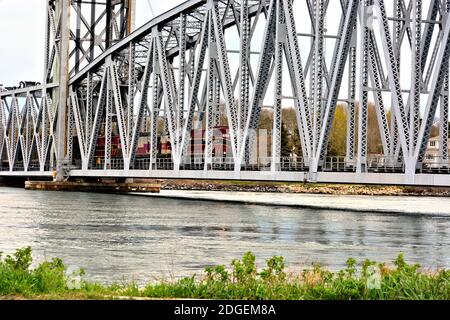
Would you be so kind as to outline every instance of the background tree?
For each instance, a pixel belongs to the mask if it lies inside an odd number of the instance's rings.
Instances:
[[[374,103],[368,103],[368,130],[367,134],[368,150],[367,149],[368,154],[382,154],[383,150],[378,122],[377,116],[376,107]]]
[[[288,157],[291,155],[293,148],[292,142],[290,138],[291,136],[286,128],[287,127],[283,124],[282,123],[281,130],[281,157]]]
[[[337,104],[335,115],[330,133],[327,156],[345,156],[346,152],[346,147],[347,125],[347,121],[346,104]]]
[[[299,132],[297,123],[297,119],[295,110],[292,106],[287,108],[283,108],[282,113],[282,119],[285,129],[288,133],[289,137],[288,141],[291,154],[294,153],[298,156],[302,155],[301,154],[301,145]]]

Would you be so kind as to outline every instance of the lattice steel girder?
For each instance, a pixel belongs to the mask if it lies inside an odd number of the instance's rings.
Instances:
[[[92,1],[76,0],[71,2],[71,17],[70,32],[72,44],[70,54],[70,74],[73,75],[81,70],[81,68],[94,60],[99,53],[103,52],[112,45],[125,37],[132,31],[132,27],[134,23],[132,14],[135,0],[118,0]],[[57,6],[61,0],[52,0],[48,2]]]
[[[442,26],[443,32],[442,38],[434,72],[434,76],[432,81],[424,116],[420,130],[415,151],[415,159],[420,163],[423,161],[435,116],[438,103],[444,83],[445,76],[448,74],[448,69],[450,53],[450,40],[449,36],[450,32],[450,23],[449,14],[445,12]]]
[[[346,166],[360,170],[363,164],[370,170],[368,109],[372,92],[384,157],[392,156],[400,167],[406,164],[409,179],[414,176],[416,167],[421,170],[430,133],[440,100],[440,156],[447,164],[448,108],[448,9],[446,1],[398,0],[341,0],[340,4],[329,0],[191,0],[156,18],[125,38],[119,36],[107,46],[103,40],[95,43],[100,49],[98,57],[92,57],[92,33],[88,47],[82,45],[87,26],[102,23],[101,11],[90,21],[85,1],[48,1],[45,67],[43,85],[33,87],[0,89],[0,155],[8,161],[8,170],[33,170],[39,162],[39,171],[49,170],[49,165],[66,157],[74,166],[80,161],[83,172],[94,170],[93,161],[103,123],[105,144],[103,169],[112,170],[114,165],[125,172],[142,169],[142,157],[136,160],[143,136],[149,139],[148,169],[158,170],[158,140],[165,129],[170,137],[172,170],[184,170],[182,159],[188,159],[191,131],[194,127],[205,130],[205,150],[201,156],[206,171],[211,171],[214,127],[227,124],[229,130],[231,159],[235,171],[248,170],[250,157],[255,151],[262,107],[273,109],[271,153],[268,157],[273,173],[280,172],[281,114],[288,100],[295,106],[296,126],[300,139],[303,170],[310,172],[309,178],[314,180],[326,164],[331,129],[338,100],[348,103]],[[109,33],[120,35],[120,10],[109,13],[111,19],[116,13],[116,24],[111,20]],[[79,30],[66,29],[68,4],[78,17],[74,20]],[[73,76],[65,80],[67,68],[61,66],[74,60],[89,64],[72,68]],[[80,43],[73,51],[66,50],[69,36]],[[375,29],[366,22],[372,18],[365,13],[375,9]],[[392,96],[392,124],[388,125],[387,107]],[[420,121],[420,102],[427,100],[424,119]],[[348,61],[348,82],[342,82]],[[112,155],[118,143],[122,156]],[[361,23],[357,24],[358,8],[363,13]],[[333,20],[338,27],[330,29],[327,24]],[[358,126],[358,151],[354,149]],[[282,95],[289,87],[293,96]],[[254,36],[258,30],[265,30],[262,35]],[[356,118],[356,106],[361,109]],[[358,79],[360,94],[356,93]],[[143,131],[144,119],[147,132]]]
[[[370,0],[364,0],[364,3],[360,7],[360,15],[359,13],[361,30],[360,43],[360,71],[359,94],[358,125],[357,159],[357,173],[365,172],[367,164],[367,135],[368,127],[367,129],[368,117],[368,95],[369,73],[369,61],[370,57],[369,53],[370,29],[371,28],[370,21],[372,12],[370,10]]]
[[[386,156],[388,156],[392,146],[391,134],[388,122],[382,94],[378,89],[383,88],[381,83],[382,79],[379,73],[379,69],[376,62],[376,57],[375,50],[377,50],[375,43],[375,39],[372,31],[371,34],[371,39],[369,51],[370,53],[370,63],[369,72],[371,81],[373,86],[378,91],[374,92],[376,109],[379,131],[381,134],[381,139],[383,147],[383,151]]]
[[[412,18],[412,23],[411,27],[412,31],[412,40],[411,61],[411,80],[412,80],[409,104],[409,141],[407,141],[409,150],[409,157],[414,156],[414,149],[417,142],[417,138],[420,121],[420,105],[421,97],[422,75],[421,57],[420,55],[422,31],[422,0],[411,0],[412,8],[411,12]],[[415,171],[415,164],[414,169]]]
[[[326,98],[326,103],[323,123],[318,144],[317,151],[315,155],[316,161],[312,166],[312,170],[317,169],[318,161],[325,156],[330,132],[340,88],[343,76],[343,72],[350,48],[353,29],[356,24],[357,16],[357,12],[359,1],[355,0],[349,0],[345,17],[345,21],[341,32],[339,41],[336,43],[339,47],[336,53],[335,61],[336,65],[332,69],[330,89]]]
[[[374,8],[380,21],[378,22],[379,32],[381,36],[384,54],[388,58],[386,59],[389,83],[392,90],[393,106],[397,123],[398,132],[404,157],[406,157],[409,153],[408,143],[409,135],[409,128],[408,124],[409,122],[407,118],[406,109],[403,100],[400,83],[400,70],[398,66],[399,63],[395,55],[394,46],[391,38],[384,1],[374,0]]]
[[[206,6],[206,0],[191,0],[185,2],[152,20],[137,30],[108,49],[100,55],[91,63],[77,74],[71,78],[70,84],[75,83],[84,78],[86,73],[90,70],[99,68],[104,62],[106,57],[115,52],[118,52],[127,47],[131,41],[135,42],[144,41],[150,36],[153,28],[157,27],[162,29],[165,26],[170,27],[174,24],[179,25],[180,14],[183,12],[187,15],[187,34],[189,38],[187,42],[187,50],[194,46],[200,35],[203,28]],[[164,42],[169,44],[165,47],[169,58],[179,54],[179,47],[177,41],[168,41],[176,38],[176,34],[172,33],[169,38],[168,33],[164,37]],[[258,9],[260,5],[260,1],[248,0],[252,3],[249,9],[249,16],[251,17],[261,13]],[[227,29],[235,25],[236,22],[234,17],[227,16],[223,18],[223,27]],[[267,0],[262,1],[267,2]]]
[[[242,135],[242,139],[239,150],[239,167],[242,162],[247,162],[255,147],[256,139],[256,132],[258,127],[261,110],[266,93],[270,78],[272,74],[274,65],[272,61],[274,54],[274,41],[276,26],[276,13],[277,11],[276,0],[272,0],[270,3],[269,10],[262,43],[261,54],[259,58],[258,69],[254,89],[249,107],[247,120]]]
[[[134,165],[135,156],[138,143],[139,136],[139,132],[142,125],[143,116],[147,105],[148,89],[151,78],[151,74],[154,67],[154,59],[156,47],[154,39],[150,44],[149,49],[147,55],[147,60],[145,64],[145,68],[143,78],[141,84],[141,93],[138,104],[138,108],[137,117],[133,128],[130,147],[127,155],[130,159],[130,166],[133,167]]]
[[[277,8],[276,19],[275,44],[275,58],[274,62],[275,66],[274,91],[274,106],[273,115],[272,138],[272,160],[271,167],[272,171],[279,171],[281,159],[281,149],[282,103],[282,88],[283,56],[283,51],[286,34],[286,27],[284,13],[281,0],[277,0],[276,3]]]
[[[236,104],[233,91],[230,69],[223,30],[223,26],[219,8],[218,1],[214,0],[208,0],[212,5],[211,11],[212,23],[213,28],[217,45],[218,56],[217,63],[217,67],[219,74],[223,92],[225,99],[225,104],[229,127],[229,131],[232,151],[235,159],[237,160],[239,146],[241,142],[237,140],[237,132],[238,128]]]
[[[188,140],[190,137],[190,132],[192,128],[194,117],[194,112],[197,101],[199,88],[202,75],[202,71],[206,53],[208,43],[208,39],[210,19],[209,14],[205,14],[202,27],[201,34],[199,38],[200,41],[198,46],[199,46],[198,60],[193,71],[193,75],[192,79],[188,103],[186,111],[187,115],[182,128],[181,151],[178,154],[179,160],[182,156],[182,154],[186,149],[188,145]]]
[[[27,172],[32,169],[33,170],[43,171],[46,165],[47,155],[49,149],[56,149],[52,146],[53,134],[56,123],[57,114],[54,109],[55,107],[53,101],[48,97],[42,97],[42,88],[35,87],[13,90],[12,92],[4,91],[0,97],[0,155],[6,156],[8,163],[7,171],[22,171]],[[56,90],[53,86],[46,89],[48,96],[56,96]],[[35,167],[31,168],[30,166],[33,161]]]
[[[97,143],[98,133],[99,133],[100,125],[105,108],[106,101],[107,97],[107,73],[105,72],[102,77],[100,87],[98,94],[98,98],[96,106],[95,111],[92,129],[89,135],[88,134],[89,139],[87,147],[86,158],[84,159],[85,163],[84,166],[88,166],[88,169],[92,164],[93,158],[95,151],[95,147]]]
[[[306,90],[305,80],[300,52],[300,48],[297,36],[297,32],[292,5],[292,1],[287,0],[283,0],[283,7],[285,11],[286,21],[286,27],[287,41],[286,52],[288,63],[288,67],[294,94],[297,98],[294,100],[298,127],[301,135],[302,151],[306,161],[311,156],[312,152],[311,148],[312,134],[312,129],[309,123],[310,116],[308,98]]]

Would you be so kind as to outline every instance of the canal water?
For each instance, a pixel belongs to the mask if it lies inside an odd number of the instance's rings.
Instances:
[[[165,199],[124,195],[28,191],[22,189],[1,187],[0,192],[0,251],[11,253],[17,248],[31,245],[36,262],[53,257],[61,257],[70,269],[85,268],[88,279],[105,283],[134,280],[140,283],[201,273],[206,266],[230,263],[232,259],[241,257],[244,252],[251,251],[255,253],[258,265],[262,266],[265,259],[275,255],[284,255],[291,270],[295,272],[316,262],[335,270],[343,267],[347,258],[353,257],[359,260],[367,258],[379,261],[391,261],[402,251],[408,261],[419,263],[427,267],[450,267],[450,217],[442,217],[352,212],[233,204],[200,201]]]

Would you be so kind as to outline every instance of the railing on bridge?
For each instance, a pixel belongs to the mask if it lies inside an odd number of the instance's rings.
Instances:
[[[205,167],[205,163],[204,158],[185,158],[180,166],[180,170],[186,170],[197,171],[201,170],[216,171],[234,171],[235,167],[233,157],[212,158],[212,163]],[[388,157],[376,155],[367,157],[367,172],[376,173],[405,173],[405,164],[397,157]],[[421,167],[417,168],[417,174],[450,174],[450,160],[440,156],[428,156]],[[356,169],[355,162],[347,160],[345,156],[333,156],[325,158],[321,171],[326,172],[354,172]],[[151,158],[141,158],[135,159],[134,165],[131,170],[174,170],[174,163],[171,158],[164,157],[153,160],[153,166],[150,166]],[[305,163],[302,157],[281,157],[277,171],[284,172],[309,172],[309,163]],[[272,157],[260,157],[255,159],[249,164],[241,164],[241,171],[272,171]],[[124,159],[111,159],[106,167],[104,159],[100,159],[90,166],[90,170],[124,170]],[[41,163],[35,159],[30,161],[26,170],[27,172],[48,171],[55,170],[55,166],[52,167],[48,161],[44,164],[44,170],[41,170]],[[16,161],[13,171],[16,172],[25,171],[25,166],[23,161]],[[74,160],[71,165],[71,169],[78,170],[82,169],[81,160]],[[0,172],[10,171],[10,167],[6,161],[0,167]]]
[[[440,156],[434,155],[427,155],[424,161],[423,165],[418,171],[418,173],[439,174],[450,174],[450,159],[447,157]]]
[[[374,156],[369,156],[367,160],[367,164],[369,172],[378,173],[403,173],[405,169],[404,163],[397,157]]]

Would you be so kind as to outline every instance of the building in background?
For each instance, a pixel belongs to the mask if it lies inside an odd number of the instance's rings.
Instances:
[[[449,165],[449,159],[444,159],[441,155],[440,149],[441,149],[440,143],[440,138],[441,137],[437,136],[436,137],[430,138],[428,142],[427,149],[425,155],[425,163],[430,167],[436,166]],[[450,145],[450,138],[449,140],[449,147]]]

